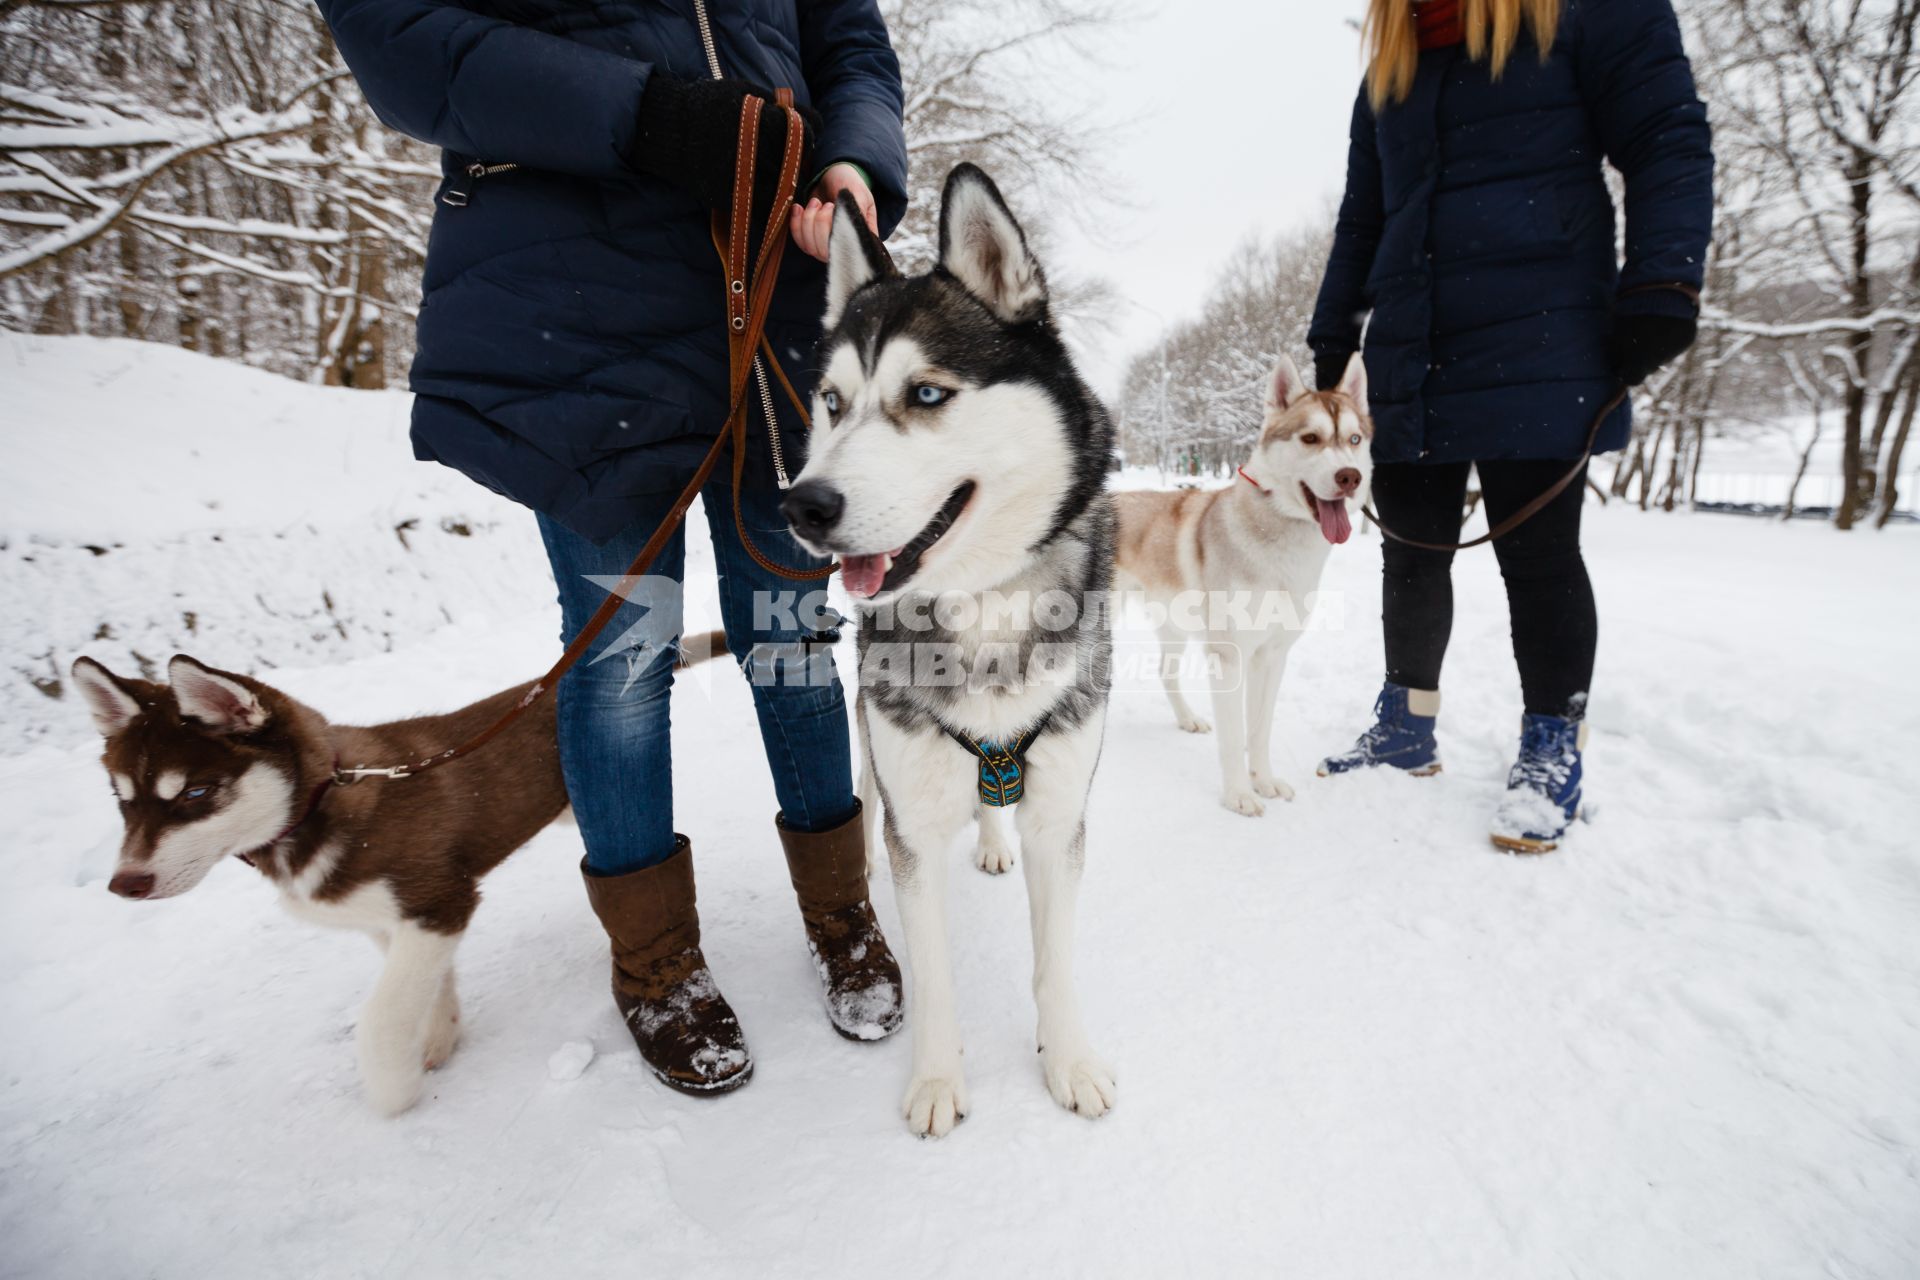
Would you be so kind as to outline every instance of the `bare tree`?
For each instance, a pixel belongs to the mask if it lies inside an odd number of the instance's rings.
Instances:
[[[39,331],[100,333],[162,340],[342,385],[381,386],[406,366],[412,341],[389,342],[387,316],[410,314],[439,170],[428,149],[380,128],[339,61],[325,27],[311,6],[287,0],[13,0],[0,4],[0,323]]]
[[[1920,116],[1915,91],[1920,0],[1700,0],[1692,6],[1693,34],[1714,116],[1723,180],[1750,203],[1739,211],[1753,239],[1748,289],[1715,299],[1704,321],[1710,330],[1816,349],[1799,355],[1802,368],[1826,380],[1841,410],[1843,493],[1834,517],[1837,527],[1848,530],[1875,504],[1898,432],[1888,435],[1899,404],[1920,392],[1915,330],[1920,329]],[[1797,316],[1777,314],[1782,295],[1796,300]]]
[[[130,336],[165,341],[342,386],[380,386],[401,376],[412,355],[411,324],[439,167],[432,150],[381,127],[340,62],[324,24],[306,0],[0,0],[0,324],[28,330]],[[1098,164],[1103,133],[1035,89],[1087,58],[1086,40],[1113,19],[1108,8],[1088,0],[883,0],[904,72],[913,204],[894,244],[906,267],[931,260],[940,181],[963,158],[988,166],[1041,240],[1101,208],[1107,184]],[[1061,309],[1082,319],[1098,315],[1106,290],[1097,282],[1058,281]]]
[[[930,264],[936,246],[940,185],[953,166],[965,160],[983,165],[1012,199],[1051,213],[1056,223],[1088,215],[1111,197],[1098,158],[1107,134],[1092,119],[1060,110],[1058,94],[1045,91],[1075,69],[1091,69],[1089,40],[1116,20],[1108,5],[1087,0],[883,0],[881,5],[901,67],[906,93],[904,115],[910,162],[910,210],[891,245],[906,270]]]
[[[905,84],[904,122],[909,154],[909,210],[889,244],[904,271],[929,267],[937,250],[937,221],[942,183],[954,165],[967,160],[987,168],[1015,208],[1043,258],[1062,234],[1098,234],[1098,216],[1122,202],[1102,161],[1111,140],[1111,126],[1062,108],[1053,87],[1073,74],[1097,70],[1093,40],[1120,20],[1106,0],[880,0]],[[1056,271],[1049,275],[1055,310],[1082,339],[1110,324],[1114,291],[1107,281],[1075,278]]]

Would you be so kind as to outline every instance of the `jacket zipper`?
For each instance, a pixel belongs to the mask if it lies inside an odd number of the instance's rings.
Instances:
[[[473,184],[482,178],[519,169],[520,165],[516,163],[490,165],[477,161],[466,166],[461,174],[442,196],[442,202],[450,207],[461,208],[469,205]]]
[[[706,0],[692,0],[700,37],[711,76],[716,80],[722,79],[723,76],[709,19]]]
[[[754,357],[754,372],[767,425],[771,457],[778,487],[784,491],[792,486],[785,463],[784,454],[769,377],[762,356],[756,353]],[[693,0],[693,6],[701,42],[711,77],[716,80],[723,78],[707,7],[706,0]]]

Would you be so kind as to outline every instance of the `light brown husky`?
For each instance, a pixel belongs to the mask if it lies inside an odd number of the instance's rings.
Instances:
[[[1208,657],[1222,773],[1222,804],[1247,817],[1264,813],[1261,797],[1292,798],[1292,789],[1271,770],[1270,743],[1274,704],[1288,653],[1304,628],[1330,548],[1351,535],[1350,503],[1362,502],[1372,469],[1365,369],[1356,353],[1333,391],[1308,392],[1292,360],[1282,355],[1270,383],[1262,431],[1253,452],[1230,486],[1218,490],[1124,491],[1115,494],[1119,520],[1118,570],[1121,588],[1142,590],[1161,634],[1163,683],[1180,728],[1198,734],[1210,730],[1181,695],[1179,667],[1189,636],[1202,640]]]

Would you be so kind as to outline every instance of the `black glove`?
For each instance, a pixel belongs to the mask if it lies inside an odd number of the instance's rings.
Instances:
[[[1615,373],[1627,386],[1638,386],[1655,371],[1687,350],[1695,340],[1697,325],[1694,319],[1658,314],[1616,315],[1608,342],[1608,357]]]
[[[1351,359],[1352,352],[1329,354],[1316,353],[1314,359],[1317,389],[1323,391],[1332,390],[1339,384]]]
[[[657,72],[650,77],[640,103],[635,136],[628,159],[636,169],[685,189],[709,209],[728,211],[733,197],[742,105],[749,96],[763,99],[753,184],[755,225],[767,215],[778,182],[786,147],[787,115],[775,106],[773,93],[741,80],[683,80]],[[812,177],[812,155],[819,117],[801,107],[805,135],[797,182],[804,184]]]

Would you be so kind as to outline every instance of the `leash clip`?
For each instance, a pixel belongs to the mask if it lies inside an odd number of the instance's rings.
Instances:
[[[401,780],[413,776],[414,768],[410,764],[386,767],[360,767],[344,769],[336,768],[333,777],[335,785],[346,786],[368,777],[378,777],[390,780]]]

